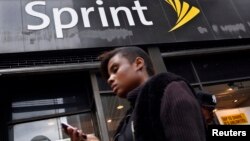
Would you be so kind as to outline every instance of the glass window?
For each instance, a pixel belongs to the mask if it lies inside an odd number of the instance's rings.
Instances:
[[[79,110],[89,109],[89,108],[84,106],[83,102],[82,97],[78,96],[74,96],[70,97],[66,97],[50,99],[31,100],[29,101],[21,101],[13,102],[12,105],[12,120],[15,120],[29,118],[55,114],[64,113],[75,111],[81,111]]]
[[[250,114],[249,115],[250,105],[250,82],[249,80],[247,81],[238,81],[230,82],[219,84],[213,84],[205,86],[205,90],[213,94],[215,94],[216,100],[217,101],[216,108],[214,111],[213,109],[215,121],[219,124],[226,125],[235,125],[250,124],[249,119],[248,121]]]
[[[84,132],[88,134],[94,134],[94,130],[93,123],[91,116],[91,114],[87,113],[83,114],[82,114],[64,117],[54,118],[25,123],[18,124],[10,127],[9,130],[10,130],[9,134],[13,133],[13,141],[70,141],[69,137],[65,134],[61,126],[61,122],[65,122],[71,125],[80,129]]]
[[[219,109],[234,108],[245,107],[250,106],[250,81],[239,81],[237,82],[229,82],[220,84],[208,85],[204,87],[205,90],[213,94],[215,94],[217,101],[216,108]]]
[[[5,123],[8,123],[8,133],[9,141],[42,141],[40,140],[49,141],[69,141],[69,137],[65,135],[62,131],[60,124],[62,121],[77,127],[87,133],[95,133],[99,134],[97,127],[93,104],[93,97],[90,80],[88,73],[80,71],[81,72],[68,72],[40,74],[10,75],[5,75],[1,76],[0,83],[2,94],[7,95],[6,102],[6,109],[10,109],[4,115]]]
[[[115,94],[109,93],[111,94],[102,94],[101,97],[104,113],[108,130],[110,139],[112,141],[113,139],[114,134],[122,118],[123,118],[127,111],[130,107],[130,106],[129,102],[125,99],[119,98],[120,97],[113,95]]]
[[[2,94],[10,96],[11,101],[11,105],[10,121],[14,120],[18,120],[36,117],[49,115],[53,115],[65,113],[71,113],[79,111],[87,110],[91,110],[91,103],[93,103],[93,99],[91,96],[91,87],[89,77],[86,72],[76,72],[72,73],[58,73],[37,75],[11,76],[2,76],[1,79]]]

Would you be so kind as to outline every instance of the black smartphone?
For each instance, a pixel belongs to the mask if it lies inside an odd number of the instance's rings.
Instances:
[[[63,128],[67,135],[68,133],[67,132],[67,128],[70,127],[70,128],[74,128],[74,127],[66,123],[61,123],[62,128]],[[82,139],[87,139],[87,136],[85,134],[81,134],[81,136],[84,138]],[[77,131],[78,133],[80,132],[78,131]]]
[[[61,123],[62,128],[66,131],[67,131],[67,127],[72,127],[72,126],[66,123]]]

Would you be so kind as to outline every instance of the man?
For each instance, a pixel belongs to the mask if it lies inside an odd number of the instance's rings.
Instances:
[[[214,110],[216,106],[216,101],[217,103],[215,95],[205,92],[198,92],[197,95],[198,100],[201,106],[202,111],[202,115],[203,114],[207,125],[215,124],[215,122],[213,110]]]
[[[205,127],[203,118],[201,112],[200,106],[196,98],[190,85],[181,77],[170,73],[163,73],[155,75],[152,63],[148,55],[141,49],[137,47],[121,47],[101,55],[101,71],[115,94],[120,97],[125,98],[131,103],[131,108],[127,113],[121,122],[118,128],[114,138],[115,141],[150,141],[154,140],[159,141],[204,141],[206,136],[205,133]],[[78,141],[81,139],[80,134],[83,132],[78,133],[77,129],[68,128],[67,132],[73,141]],[[82,138],[82,140],[92,141],[98,139],[91,136],[87,136],[87,140]]]

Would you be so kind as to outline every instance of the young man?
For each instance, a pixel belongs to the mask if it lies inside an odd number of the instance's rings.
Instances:
[[[171,73],[163,73],[155,75],[152,63],[148,55],[141,49],[137,47],[120,47],[101,55],[101,71],[115,94],[120,97],[125,98],[131,103],[131,108],[120,124],[114,138],[115,141],[150,141],[154,140],[159,141],[205,141],[206,136],[205,133],[205,126],[199,103],[198,103],[192,89],[184,79]],[[79,134],[76,129],[68,128],[67,132],[73,141],[79,141],[81,137],[80,136],[81,130]],[[81,139],[89,141],[97,140],[98,139],[92,136],[88,136],[87,139]]]
[[[215,122],[216,120],[214,118],[214,114],[213,112],[216,106],[216,102],[217,103],[215,95],[205,92],[198,92],[197,95],[198,100],[201,106],[202,111],[202,115],[203,114],[207,125],[217,124]]]

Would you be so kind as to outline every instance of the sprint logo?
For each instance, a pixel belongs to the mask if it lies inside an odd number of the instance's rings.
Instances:
[[[200,10],[197,8],[193,6],[191,6],[186,2],[185,1],[181,2],[179,1],[181,0],[166,0],[164,1],[171,5],[174,10],[176,13],[178,18],[175,25],[169,31],[170,32],[175,30],[182,26],[188,22],[200,13]]]

